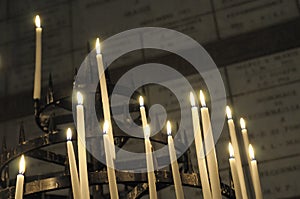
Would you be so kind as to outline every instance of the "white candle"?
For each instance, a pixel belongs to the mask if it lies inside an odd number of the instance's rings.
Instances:
[[[15,199],[22,199],[23,197],[24,180],[25,166],[25,160],[24,155],[22,155],[19,163],[19,174],[17,176],[16,186],[15,195]]]
[[[216,199],[220,199],[222,198],[221,191],[220,180],[219,176],[218,165],[215,147],[210,118],[209,111],[207,107],[206,108],[205,98],[203,93],[200,89],[200,93],[201,111],[202,121],[204,137],[206,143],[205,144],[207,156],[207,162],[211,187],[212,194],[212,198]]]
[[[232,176],[233,180],[235,193],[236,199],[242,199],[241,190],[238,174],[237,175],[236,161],[234,157],[234,150],[231,143],[229,143],[229,148],[230,156],[229,160],[231,171]]]
[[[150,128],[147,124],[144,129],[144,133],[145,139],[144,137],[145,145],[146,156],[147,170],[148,181],[149,191],[149,195],[150,199],[157,199],[156,182],[156,180],[154,170],[153,162],[152,149],[151,151],[152,147],[149,137],[150,137]]]
[[[114,165],[113,159],[110,153],[111,152],[110,147],[110,140],[107,134],[109,128],[109,124],[108,121],[105,121],[103,127],[103,138],[105,153],[107,170],[108,180],[109,184],[110,196],[111,199],[117,199],[119,198],[118,193],[118,191],[116,179]]]
[[[70,128],[68,128],[67,131],[67,146],[69,165],[70,173],[72,186],[73,198],[76,199],[80,199],[80,186],[78,174],[77,167],[74,150],[73,145],[71,140],[72,138],[72,132]]]
[[[201,181],[203,196],[204,199],[211,199],[212,197],[209,181],[207,169],[204,152],[203,143],[202,139],[200,126],[198,109],[195,105],[195,101],[194,96],[191,92],[190,94],[191,109],[192,115],[193,128],[195,139],[195,143],[197,158],[199,170]]]
[[[110,152],[114,159],[116,158],[115,155],[115,149],[113,135],[113,131],[111,123],[110,108],[108,93],[107,87],[105,74],[104,71],[103,60],[101,52],[101,48],[99,38],[97,38],[96,43],[96,55],[98,70],[100,85],[101,94],[103,113],[104,117],[104,121],[107,121],[109,125],[109,128],[107,133],[109,137],[112,144],[110,146],[111,152]]]
[[[87,165],[87,161],[85,143],[86,145],[85,136],[85,125],[83,101],[83,97],[80,92],[77,92],[77,96],[78,104],[76,107],[77,113],[77,130],[78,134],[77,138],[78,142],[78,148],[79,168],[80,184],[80,188],[81,198],[90,198],[89,187],[88,174]]]
[[[226,108],[226,112],[227,114],[229,131],[232,145],[234,150],[236,162],[237,171],[239,178],[240,185],[241,187],[241,191],[243,199],[247,199],[248,197],[247,192],[244,175],[242,165],[240,153],[237,139],[236,134],[234,122],[232,118],[232,115],[231,110],[228,105]]]
[[[41,95],[41,73],[42,55],[42,31],[40,19],[39,15],[37,15],[35,19],[36,31],[36,52],[35,63],[35,67],[34,86],[34,90],[33,99],[40,99]]]
[[[140,107],[140,111],[142,122],[142,127],[145,128],[147,124],[147,120],[146,113],[144,105],[144,100],[142,96],[140,96],[139,99]]]
[[[183,199],[184,197],[184,196],[181,179],[180,176],[178,164],[177,159],[176,152],[175,148],[174,143],[171,132],[171,125],[169,121],[167,123],[168,145],[170,157],[170,159],[172,170],[173,179],[175,188],[176,198],[179,199]]]
[[[251,165],[252,175],[254,187],[256,199],[262,199],[263,197],[261,187],[259,175],[258,171],[257,162],[255,158],[254,151],[254,150],[251,144],[249,146],[249,156],[251,160]]]

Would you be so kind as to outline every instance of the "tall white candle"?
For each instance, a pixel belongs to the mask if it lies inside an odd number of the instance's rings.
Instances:
[[[248,132],[246,127],[246,123],[244,119],[242,118],[240,118],[240,123],[242,135],[243,136],[244,146],[245,151],[247,154],[249,147],[249,143]],[[251,176],[252,182],[253,183],[254,183],[253,180],[253,178],[251,166],[251,161],[250,156],[247,156],[247,159],[248,163]]]
[[[248,199],[247,191],[245,181],[242,165],[240,153],[237,139],[236,134],[234,122],[232,118],[232,115],[231,110],[228,105],[226,108],[226,112],[227,114],[229,131],[232,145],[234,150],[236,162],[237,172],[238,172],[239,180],[241,188],[241,191],[243,199]]]
[[[205,144],[207,156],[207,160],[209,175],[211,185],[212,197],[212,198],[216,199],[220,199],[222,198],[221,191],[220,180],[219,176],[218,165],[215,147],[210,118],[209,111],[207,107],[206,108],[205,98],[203,93],[201,89],[200,92],[201,112],[202,119],[203,131],[205,140]]]
[[[42,55],[42,31],[40,19],[39,15],[37,15],[35,19],[36,31],[36,50],[35,65],[35,69],[34,84],[34,88],[33,99],[40,99],[41,95],[41,73]]]
[[[103,139],[105,152],[106,160],[107,171],[109,186],[110,194],[110,198],[113,199],[117,199],[119,198],[118,193],[118,191],[116,179],[114,165],[113,159],[110,153],[111,153],[110,146],[110,140],[107,134],[109,128],[109,124],[108,121],[105,121],[103,127]]]
[[[233,180],[235,193],[236,199],[242,199],[241,189],[239,179],[237,172],[236,163],[236,161],[234,157],[234,150],[231,143],[229,143],[229,150],[230,156],[229,160],[231,171],[232,176]]]
[[[15,195],[15,199],[22,199],[23,197],[24,180],[25,166],[25,159],[24,155],[22,155],[19,163],[19,174],[17,176],[16,186]]]
[[[195,104],[195,99],[193,93],[190,93],[191,110],[192,114],[193,129],[195,138],[195,143],[197,158],[199,170],[201,181],[203,196],[204,199],[211,199],[212,197],[209,181],[206,163],[204,152],[203,144],[200,126],[198,109]]]
[[[71,140],[72,138],[72,132],[70,128],[68,128],[67,131],[67,146],[69,165],[70,173],[72,186],[73,198],[76,199],[80,199],[80,186],[78,174],[77,167],[74,150],[73,145]]]
[[[150,137],[150,128],[147,124],[143,129],[144,129],[144,133],[145,139],[144,137],[146,155],[147,171],[148,181],[149,191],[149,195],[150,199],[157,199],[156,183],[156,179],[154,171],[153,161],[152,150],[151,151],[152,147],[149,137]]]
[[[167,123],[168,145],[170,157],[170,159],[172,170],[173,179],[175,188],[176,198],[179,199],[183,199],[184,197],[184,196],[181,179],[180,176],[178,164],[177,159],[176,152],[175,148],[174,143],[171,132],[171,125],[169,121]]]
[[[255,193],[256,199],[262,199],[263,197],[262,193],[260,180],[258,171],[257,162],[255,158],[254,150],[251,144],[249,146],[249,156],[251,160],[251,166],[253,181]]]
[[[104,121],[108,121],[109,127],[109,129],[107,133],[109,137],[112,144],[110,144],[111,154],[114,159],[116,158],[115,155],[115,149],[113,135],[113,131],[111,121],[110,111],[110,107],[108,93],[105,74],[104,72],[103,59],[101,52],[101,48],[99,38],[97,38],[96,43],[96,55],[98,70],[100,85],[101,95],[103,112],[104,116]]]
[[[86,149],[85,144],[86,146],[85,135],[85,125],[83,101],[83,97],[81,93],[77,91],[77,95],[78,105],[76,106],[77,114],[77,130],[78,134],[77,138],[78,142],[78,148],[79,168],[80,184],[80,188],[81,198],[90,198],[89,187],[88,175],[87,164]]]

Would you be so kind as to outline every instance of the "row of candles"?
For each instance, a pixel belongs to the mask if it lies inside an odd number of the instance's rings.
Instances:
[[[202,190],[204,199],[217,199],[222,197],[219,176],[217,159],[208,107],[206,105],[204,95],[202,91],[200,91],[201,114],[203,134],[201,130],[199,112],[193,93],[190,93],[191,110],[192,116],[198,166],[201,180]],[[90,198],[85,141],[85,123],[84,114],[83,97],[81,93],[77,91],[77,97],[78,103],[76,107],[77,117],[77,129],[78,137],[77,141],[78,151],[79,173],[78,172],[73,145],[71,141],[72,133],[70,129],[67,130],[67,145],[73,196],[75,199],[86,198]],[[99,77],[101,91],[104,120],[103,131],[103,138],[107,168],[107,173],[111,198],[118,199],[118,189],[115,175],[114,162],[116,158],[113,137],[113,131],[110,114],[110,108],[101,50],[99,39],[96,39],[96,55]],[[231,141],[229,145],[230,152],[230,156],[229,160],[237,199],[247,199],[248,197],[239,148],[235,127],[230,108],[227,105],[226,110]],[[157,199],[156,182],[152,157],[152,146],[150,140],[150,127],[148,126],[143,96],[139,98],[140,110],[144,135],[146,158],[149,189],[149,194],[151,199]],[[257,166],[257,162],[254,157],[254,151],[252,146],[249,142],[245,121],[242,118],[240,121],[243,135],[244,147],[249,153],[248,161],[253,185],[257,199],[262,198],[262,194]],[[41,72],[42,50],[42,42],[41,38],[42,32],[40,17],[36,16],[35,22],[36,24],[36,60],[34,84],[34,92],[33,96],[34,100],[39,100],[41,93]],[[171,126],[169,121],[167,123],[168,144],[175,191],[177,198],[184,198],[177,160],[176,152],[171,132]],[[25,159],[22,155],[20,162],[20,169],[17,178],[15,198],[22,199],[23,195],[25,164]],[[207,155],[203,154],[206,149]],[[206,144],[202,139],[203,135]]]

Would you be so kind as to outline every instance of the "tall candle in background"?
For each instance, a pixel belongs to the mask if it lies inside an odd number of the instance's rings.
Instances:
[[[96,40],[96,55],[98,70],[100,85],[101,94],[103,113],[104,117],[104,121],[107,121],[109,125],[109,129],[107,133],[110,139],[110,144],[111,154],[114,159],[116,158],[115,155],[115,150],[113,134],[113,130],[111,122],[110,109],[110,107],[108,93],[107,87],[105,74],[104,70],[103,59],[101,51],[101,47],[100,42],[98,37]]]
[[[239,178],[240,185],[241,187],[241,191],[243,199],[248,199],[247,191],[245,181],[242,165],[240,153],[237,139],[236,134],[234,122],[232,118],[232,115],[231,110],[228,105],[226,108],[226,112],[227,114],[229,131],[232,145],[234,150],[236,162],[237,171]]]
[[[16,186],[15,193],[15,199],[22,199],[23,197],[24,181],[25,165],[25,159],[24,155],[22,155],[19,163],[19,174],[17,176]]]
[[[203,127],[203,131],[205,144],[207,156],[207,162],[210,180],[211,185],[212,197],[212,198],[216,199],[220,199],[222,198],[221,191],[220,180],[219,176],[218,165],[215,147],[213,134],[211,124],[209,112],[208,108],[206,107],[205,98],[203,93],[201,89],[200,91],[201,112],[202,123]]]
[[[90,198],[89,187],[88,175],[87,164],[86,149],[85,144],[86,146],[85,135],[85,125],[83,101],[83,97],[81,93],[77,91],[77,95],[78,105],[76,106],[77,116],[77,130],[78,134],[77,138],[78,142],[78,148],[79,168],[80,184],[80,188],[81,198]]]
[[[231,171],[232,176],[233,180],[235,193],[236,199],[242,199],[241,190],[238,174],[237,175],[236,161],[234,157],[234,150],[231,143],[229,143],[229,150],[230,156],[229,160]]]
[[[34,88],[33,99],[40,99],[41,95],[41,73],[42,55],[42,31],[40,19],[39,15],[38,14],[35,18],[36,32],[36,48],[35,65],[35,69],[34,84]]]
[[[154,170],[153,161],[152,150],[152,146],[149,138],[150,136],[150,128],[147,124],[143,129],[144,129],[144,133],[145,139],[144,137],[145,145],[146,158],[147,168],[148,183],[149,189],[149,195],[150,199],[157,199],[156,182],[156,180]]]
[[[201,181],[203,196],[204,199],[211,199],[212,197],[209,181],[206,163],[204,152],[203,144],[200,126],[198,109],[195,104],[195,99],[193,94],[191,91],[190,96],[191,108],[192,116],[193,128],[195,139],[195,143],[197,158],[199,170]]]
[[[176,152],[175,148],[174,143],[171,132],[171,125],[169,121],[167,123],[168,145],[170,157],[170,159],[172,170],[172,172],[174,184],[176,196],[177,199],[183,199],[184,197],[184,196],[181,179],[180,176],[178,164],[177,159]]]
[[[257,162],[255,158],[254,150],[251,144],[249,146],[249,156],[251,160],[251,168],[252,172],[253,182],[255,193],[256,199],[262,199],[263,197],[262,193],[260,180],[258,171]]]
[[[70,128],[68,128],[67,131],[67,148],[69,164],[70,173],[72,186],[73,198],[76,199],[80,199],[80,186],[78,174],[76,160],[73,145],[71,140],[72,138],[72,132]]]
[[[103,139],[105,152],[106,160],[107,171],[109,186],[110,194],[110,198],[113,199],[117,199],[119,198],[118,193],[118,191],[116,179],[114,165],[113,158],[110,153],[111,153],[110,146],[109,147],[110,142],[109,138],[107,134],[109,126],[109,125],[108,121],[105,121],[103,127]]]

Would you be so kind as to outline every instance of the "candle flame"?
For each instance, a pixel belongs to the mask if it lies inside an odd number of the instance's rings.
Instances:
[[[228,145],[230,157],[233,158],[234,156],[234,150],[232,145],[229,141],[229,145]]]
[[[232,119],[232,114],[231,110],[229,106],[226,106],[226,111],[227,117],[228,119]]]
[[[106,134],[108,130],[109,126],[109,124],[107,120],[106,120],[103,125],[103,133]]]
[[[246,129],[246,123],[244,119],[242,118],[240,118],[240,125],[242,129]]]
[[[140,106],[144,106],[144,100],[142,96],[140,96],[139,99]]]
[[[205,107],[206,106],[205,97],[202,90],[200,90],[200,101],[202,106]]]
[[[72,138],[72,132],[71,128],[68,128],[67,131],[67,140],[71,140]]]
[[[190,100],[191,106],[195,106],[195,100],[194,96],[192,92],[190,92]]]
[[[83,104],[83,97],[81,93],[79,92],[77,92],[77,98],[78,104]]]
[[[149,138],[150,136],[150,128],[148,124],[144,127],[145,129],[144,128],[145,138]]]
[[[167,121],[167,134],[170,135],[171,135],[172,129],[171,130],[171,125],[170,121]]]
[[[96,41],[96,46],[95,44],[96,48],[95,46],[96,50],[96,53],[99,54],[101,53],[101,47],[99,38],[97,38]]]
[[[35,20],[35,22],[36,28],[40,28],[41,26],[41,21],[39,15],[36,15]]]
[[[24,155],[22,155],[20,160],[19,163],[19,172],[20,174],[24,174],[25,172],[25,168],[26,170],[25,166],[26,168],[25,159]]]
[[[249,144],[249,156],[251,160],[254,160],[255,159],[255,155],[254,150],[251,144]]]

